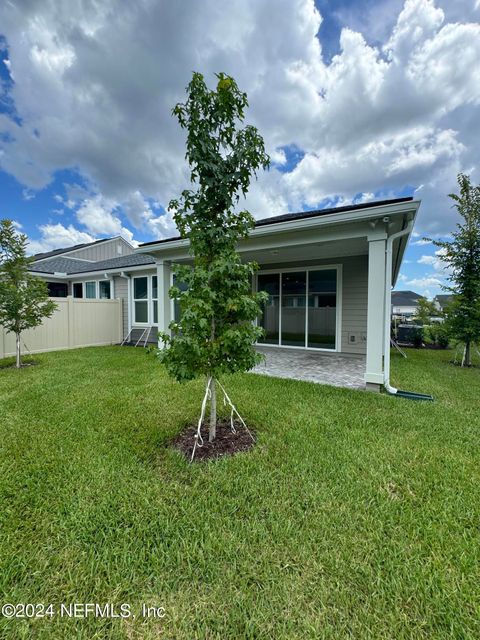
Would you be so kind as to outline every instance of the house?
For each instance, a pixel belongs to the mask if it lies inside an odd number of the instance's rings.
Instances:
[[[417,313],[418,303],[422,296],[412,291],[392,291],[391,297],[392,313],[392,317],[398,319],[406,320],[414,317]]]
[[[455,295],[451,294],[441,294],[435,296],[433,300],[435,306],[442,315],[447,308],[454,300]]]
[[[262,343],[266,347],[311,351],[361,359],[364,364],[364,381],[367,389],[376,390],[389,385],[391,287],[395,284],[420,202],[410,197],[282,215],[258,220],[249,237],[240,243],[238,250],[244,260],[257,262],[260,267],[253,286],[270,294],[263,316],[258,320],[266,331]],[[114,297],[123,299],[123,324],[125,338],[156,341],[157,330],[168,332],[168,325],[178,310],[167,294],[173,280],[172,264],[191,261],[188,240],[175,237],[142,244],[136,250],[119,237],[35,256],[31,270],[46,280],[52,292],[85,297]]]

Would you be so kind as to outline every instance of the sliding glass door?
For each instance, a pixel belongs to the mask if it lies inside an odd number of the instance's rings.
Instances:
[[[259,323],[265,331],[265,335],[259,342],[265,344],[294,347],[336,350],[337,318],[337,268],[313,268],[299,271],[291,270],[273,273],[259,273],[257,281],[259,291],[266,291],[269,295],[263,314],[259,319]]]
[[[336,307],[337,277],[337,273],[336,269],[323,269],[323,270],[308,271],[308,280],[309,284],[308,289],[308,342],[307,346],[311,348],[335,349],[336,341],[336,323],[337,311]]]
[[[306,271],[302,272],[287,272],[282,274],[282,295],[281,310],[282,314],[281,331],[281,344],[287,346],[305,347],[306,323]]]
[[[258,274],[258,287],[259,291],[264,291],[268,293],[269,297],[263,308],[263,312],[259,320],[260,324],[266,333],[260,341],[265,344],[279,344],[279,320],[280,280],[280,276],[277,272],[276,274]]]

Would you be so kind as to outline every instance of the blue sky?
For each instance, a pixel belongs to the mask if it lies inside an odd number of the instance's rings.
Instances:
[[[202,71],[210,80],[218,69],[232,74],[250,97],[248,119],[259,127],[273,160],[272,169],[254,184],[245,203],[256,217],[338,204],[409,195],[422,198],[421,212],[397,288],[411,289],[433,296],[445,279],[439,254],[421,238],[447,236],[457,221],[446,194],[455,189],[456,173],[466,171],[478,183],[480,78],[480,2],[476,0],[439,1],[429,0],[316,0],[234,0],[226,5],[218,0],[191,1],[189,11],[173,3],[144,0],[143,4],[106,0],[100,6],[28,0],[20,10],[11,2],[0,7],[1,38],[0,43],[0,217],[13,218],[30,238],[32,252],[119,234],[136,243],[176,234],[167,204],[186,184],[183,135],[170,115],[171,106],[182,97],[192,69]]]

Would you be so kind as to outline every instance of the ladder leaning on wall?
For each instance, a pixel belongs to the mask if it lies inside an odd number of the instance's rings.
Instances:
[[[146,347],[149,338],[152,330],[154,326],[145,327],[140,336],[133,346],[137,347],[142,341],[143,343],[142,347]],[[130,339],[132,334],[135,329],[130,329],[130,330],[121,343],[121,347],[128,343],[130,344],[134,342]]]

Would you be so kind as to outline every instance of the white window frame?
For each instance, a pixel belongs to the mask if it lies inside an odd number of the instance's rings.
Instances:
[[[151,302],[151,276],[147,274],[137,275],[132,277],[132,326],[137,327],[146,327],[151,326],[152,313]],[[147,281],[147,298],[135,299],[135,279],[141,279],[146,277]],[[147,302],[147,322],[139,322],[136,320],[135,307],[136,302]]]
[[[341,351],[342,312],[343,300],[343,273],[342,264],[333,264],[325,265],[320,265],[299,267],[259,270],[255,276],[255,291],[258,291],[258,276],[265,274],[279,274],[279,342],[276,344],[257,342],[258,346],[288,349],[299,349],[317,352],[335,353]],[[335,349],[329,349],[312,347],[308,347],[308,296],[309,272],[319,270],[336,270],[336,314],[335,337]],[[306,272],[306,284],[305,329],[305,346],[282,345],[282,273]]]
[[[112,279],[110,279],[102,278],[97,281],[97,298],[101,300],[103,300],[112,299],[112,295],[113,283]],[[110,290],[110,294],[108,298],[101,298],[100,295],[100,283],[103,282],[108,282],[109,284]]]
[[[130,303],[132,311],[132,327],[158,327],[158,318],[160,313],[159,298],[153,298],[153,278],[158,277],[156,273],[152,274],[145,274],[132,276],[131,281],[131,286]],[[134,296],[135,287],[134,280],[140,278],[147,278],[147,299],[135,299]],[[147,308],[148,322],[137,322],[135,318],[135,302],[140,301],[144,301],[147,300]],[[154,322],[154,313],[153,309],[155,299],[157,302],[157,322]],[[157,297],[159,289],[158,284],[158,278],[157,281]]]
[[[73,295],[73,286],[79,283],[82,287],[82,298],[76,298],[74,299],[93,300],[103,300],[112,299],[113,289],[113,279],[109,278],[102,278],[98,279],[90,279],[83,281],[71,281],[72,291],[72,297]],[[100,282],[110,282],[110,298],[100,298]],[[86,282],[95,282],[95,298],[86,298]]]
[[[72,297],[76,300],[81,300],[85,299],[84,296],[84,283],[81,281],[75,281],[77,282],[72,281],[71,286],[71,293]],[[80,284],[81,286],[82,292],[82,296],[81,298],[74,296],[74,286]]]
[[[88,300],[97,299],[98,299],[99,295],[98,296],[99,291],[98,282],[97,280],[92,280],[88,280],[83,282],[83,294],[84,294],[83,298]],[[87,289],[86,288],[87,283],[93,283],[95,286],[95,296],[92,298],[87,297],[86,294]]]

